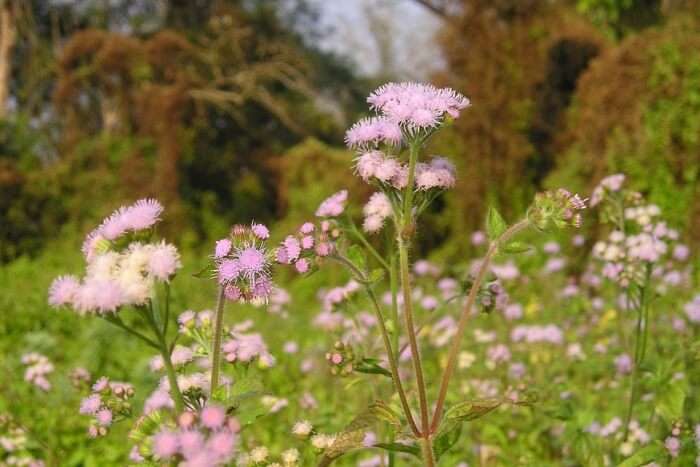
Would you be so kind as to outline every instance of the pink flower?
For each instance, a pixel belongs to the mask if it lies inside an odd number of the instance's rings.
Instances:
[[[221,239],[216,242],[215,249],[214,258],[220,259],[226,256],[230,253],[232,246],[232,242],[228,239]]]
[[[364,153],[357,158],[355,168],[357,174],[367,183],[371,178],[374,177],[377,170],[384,160],[384,154],[380,151],[375,150]]]
[[[225,284],[235,280],[239,275],[241,269],[240,265],[238,261],[234,259],[225,259],[218,265],[218,276],[220,284]]]
[[[89,415],[96,414],[99,410],[101,406],[101,397],[97,394],[92,394],[81,401],[79,412],[80,414]]]
[[[298,260],[295,264],[295,266],[296,270],[300,273],[306,273],[309,269],[309,264],[307,259],[303,258]]]
[[[306,250],[313,248],[315,241],[314,242],[314,237],[310,235],[307,235],[301,238],[301,247]]]
[[[98,423],[102,426],[108,426],[112,423],[112,419],[113,417],[112,412],[108,409],[104,408],[104,409],[98,411],[95,417]]]
[[[72,303],[80,287],[80,284],[78,280],[75,276],[67,275],[56,277],[52,283],[49,290],[49,297],[48,301],[51,306],[56,307]]]
[[[300,231],[301,233],[306,235],[310,234],[314,232],[315,228],[314,224],[310,222],[306,222],[301,226]]]
[[[113,281],[88,278],[78,290],[74,303],[75,308],[81,312],[96,312],[101,313],[114,312],[124,303],[124,293],[119,285]]]
[[[182,266],[179,253],[175,247],[162,241],[162,242],[156,245],[151,253],[148,264],[148,270],[156,279],[163,281],[168,281],[173,274]]]
[[[225,411],[221,407],[213,405],[208,405],[207,407],[203,408],[200,414],[201,420],[202,425],[213,430],[222,426],[225,420]]]
[[[286,256],[288,260],[292,262],[297,260],[301,252],[301,246],[299,240],[294,237],[294,236],[290,235],[285,238],[283,244],[286,251]]]
[[[347,190],[341,190],[323,201],[316,211],[315,215],[318,217],[336,217],[343,213],[348,195]]]
[[[180,448],[184,456],[188,458],[193,456],[203,449],[204,443],[204,436],[198,431],[188,430],[180,433],[179,440]]]
[[[235,438],[233,434],[227,430],[224,430],[211,435],[207,443],[207,449],[211,451],[220,458],[227,458],[233,454],[235,443]]]
[[[230,284],[225,287],[224,291],[225,297],[229,300],[234,302],[238,301],[241,297],[242,296],[241,291],[239,288],[231,284]]]
[[[149,228],[160,220],[160,215],[163,211],[163,207],[156,199],[141,199],[129,208],[127,208],[124,214],[124,222],[129,229],[137,231]]]
[[[248,281],[253,288],[257,282],[269,279],[269,264],[267,260],[265,251],[261,248],[254,245],[250,245],[243,248],[238,249],[235,254],[240,270],[240,275]]]
[[[397,123],[389,119],[382,117],[369,117],[361,120],[354,124],[346,133],[345,140],[348,147],[361,149],[371,147],[383,142],[389,144],[397,145],[401,142],[402,136],[401,129]]]
[[[631,372],[633,365],[631,357],[627,354],[621,354],[614,359],[614,364],[615,362],[616,369],[619,374],[627,374]]]
[[[469,105],[469,100],[460,94],[449,88],[440,89],[428,84],[406,82],[404,83],[389,83],[382,86],[372,93],[367,99],[373,109],[381,112],[390,119],[403,125],[412,130],[433,127],[439,124],[446,114],[454,118],[458,117],[460,111]]]
[[[251,228],[253,233],[258,239],[265,240],[269,238],[270,234],[268,229],[265,225],[261,224],[254,223]]]
[[[177,453],[179,448],[179,442],[177,434],[171,431],[163,430],[153,436],[153,452],[158,459],[169,459]]]

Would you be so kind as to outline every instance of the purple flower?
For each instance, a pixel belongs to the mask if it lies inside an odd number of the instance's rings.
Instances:
[[[336,217],[343,213],[348,195],[347,190],[341,190],[323,201],[316,211],[315,215],[318,217]]]
[[[200,416],[202,425],[208,428],[213,429],[219,428],[223,425],[226,416],[225,411],[220,406],[210,405],[202,409]]]
[[[223,258],[229,254],[232,248],[232,242],[228,239],[221,239],[216,242],[215,249],[214,258],[219,259]]]
[[[261,240],[265,240],[269,238],[270,234],[268,229],[266,226],[262,224],[258,224],[254,223],[251,228],[253,233],[257,238]]]
[[[80,414],[89,415],[96,414],[99,410],[101,406],[101,397],[97,394],[92,394],[81,401],[79,412]]]
[[[77,278],[71,275],[64,275],[56,278],[52,283],[49,290],[49,297],[48,301],[51,306],[56,307],[69,304],[73,302],[80,288],[80,284]]]
[[[163,281],[168,281],[173,274],[182,266],[179,253],[173,245],[167,244],[164,241],[159,244],[155,245],[148,261],[148,271],[157,279]]]
[[[168,430],[163,430],[153,436],[153,452],[158,459],[169,459],[178,453],[179,446],[179,442],[177,434]]]
[[[232,259],[225,259],[218,265],[218,276],[220,284],[224,284],[228,283],[237,279],[240,273],[241,269],[240,265],[238,260]]]

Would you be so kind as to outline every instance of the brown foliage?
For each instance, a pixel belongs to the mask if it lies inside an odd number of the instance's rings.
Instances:
[[[466,228],[474,228],[480,222],[484,201],[495,194],[491,188],[497,185],[499,193],[507,193],[509,197],[497,200],[509,211],[519,211],[523,206],[512,206],[514,200],[528,199],[534,182],[542,178],[541,170],[547,170],[550,164],[539,164],[541,157],[552,157],[548,141],[558,129],[572,89],[561,89],[563,76],[574,83],[579,73],[587,64],[552,56],[552,50],[567,42],[573,45],[571,54],[587,53],[589,58],[605,43],[593,27],[566,8],[554,6],[549,2],[535,1],[522,2],[505,0],[495,2],[483,1],[464,2],[463,14],[453,19],[440,38],[449,71],[436,78],[443,84],[451,86],[468,96],[473,104],[456,123],[455,128],[461,166],[466,167],[469,179],[459,186],[454,203],[460,219],[455,221],[457,226],[466,223]],[[555,68],[561,63],[576,68],[573,73]],[[550,115],[553,107],[558,114]]]

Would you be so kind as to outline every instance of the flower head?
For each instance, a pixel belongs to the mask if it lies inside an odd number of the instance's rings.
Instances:
[[[336,217],[343,213],[348,196],[347,190],[341,190],[328,198],[321,203],[316,212],[316,217]]]

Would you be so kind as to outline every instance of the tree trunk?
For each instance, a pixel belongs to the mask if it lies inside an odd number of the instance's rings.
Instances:
[[[12,53],[16,40],[16,26],[12,2],[9,0],[2,1],[1,0],[0,9],[0,119],[4,118],[7,114],[9,89],[11,74]]]

